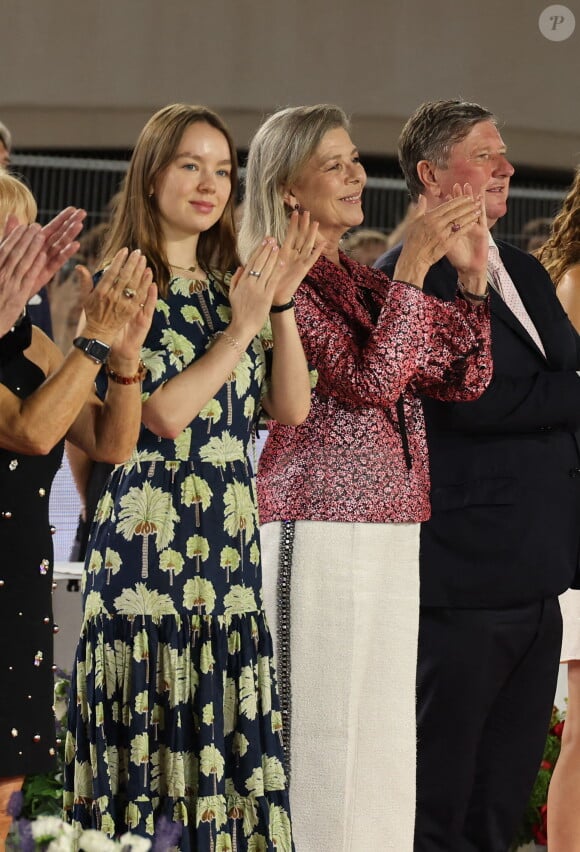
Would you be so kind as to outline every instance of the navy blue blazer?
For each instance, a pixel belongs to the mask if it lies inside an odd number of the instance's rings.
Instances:
[[[527,603],[563,592],[570,585],[580,588],[580,377],[580,339],[559,302],[547,272],[535,258],[498,239],[499,253],[543,342],[545,357],[500,297],[492,290],[490,300],[494,374],[489,387],[477,402],[443,403],[425,397],[424,404],[430,457],[432,518],[421,527],[421,604],[428,606],[473,607],[501,607]],[[457,274],[445,257],[432,267],[425,280],[424,291],[448,301],[456,296]],[[399,245],[380,258],[375,265],[392,275],[401,249]]]

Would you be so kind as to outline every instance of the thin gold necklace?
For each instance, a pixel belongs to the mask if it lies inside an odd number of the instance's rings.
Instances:
[[[196,271],[199,268],[197,263],[192,266],[188,267],[185,267],[174,264],[170,262],[169,264],[171,268],[192,273]]]
[[[207,277],[203,278],[191,277],[192,274],[196,272],[200,268],[198,264],[196,264],[190,267],[185,267],[169,263],[171,269],[185,272],[190,273],[187,277],[191,280],[203,283],[207,282]]]

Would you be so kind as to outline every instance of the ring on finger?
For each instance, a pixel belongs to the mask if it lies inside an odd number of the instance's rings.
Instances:
[[[248,275],[254,277],[258,278],[261,276],[261,272],[259,271],[253,270],[249,270]]]
[[[460,224],[456,222],[452,222],[451,225],[451,232],[454,233],[458,232],[461,228]]]
[[[131,288],[125,287],[122,292],[122,294],[125,298],[129,299],[133,299],[136,294],[136,290]]]

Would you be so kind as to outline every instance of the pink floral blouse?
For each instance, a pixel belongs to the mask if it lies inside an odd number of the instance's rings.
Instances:
[[[308,419],[297,428],[270,422],[270,432],[259,463],[258,490],[261,523],[283,520],[312,520],[354,522],[421,522],[430,517],[428,456],[422,407],[418,394],[426,394],[445,401],[477,399],[488,386],[492,373],[488,302],[474,307],[458,295],[454,302],[444,302],[407,283],[391,281],[385,273],[361,265],[341,254],[341,261],[347,272],[322,256],[296,294],[297,321],[308,361],[319,374]]]

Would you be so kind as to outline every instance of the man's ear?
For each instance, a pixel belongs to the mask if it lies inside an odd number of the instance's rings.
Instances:
[[[431,161],[422,160],[417,163],[416,169],[418,178],[425,188],[427,194],[437,197],[441,196],[441,192],[434,165]]]

